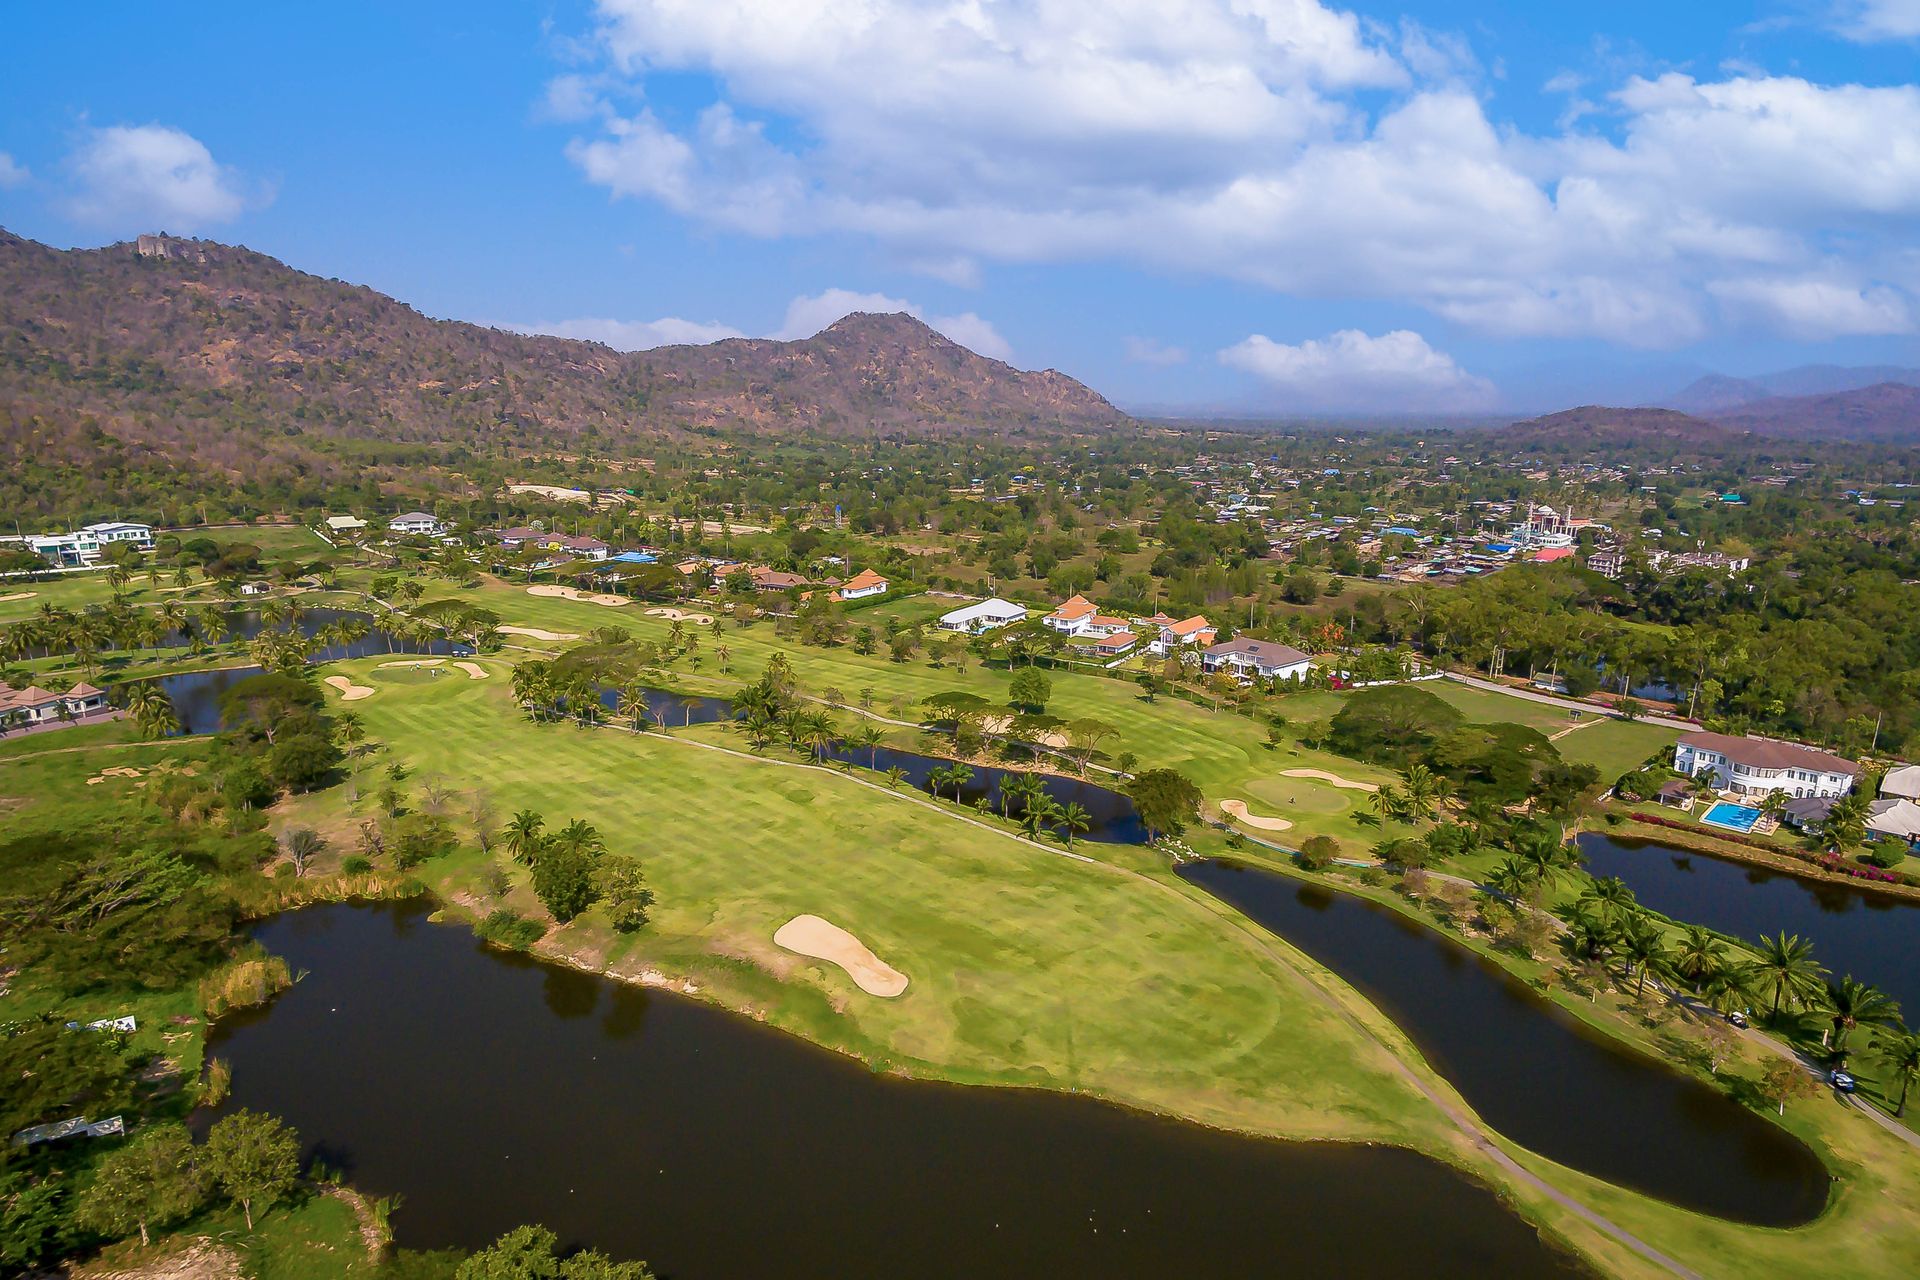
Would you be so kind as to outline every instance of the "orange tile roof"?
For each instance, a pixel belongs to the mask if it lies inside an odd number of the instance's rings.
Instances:
[[[1195,635],[1201,632],[1214,629],[1212,624],[1202,615],[1195,615],[1184,620],[1169,624],[1169,629],[1177,636],[1188,636]]]
[[[1083,596],[1076,594],[1053,611],[1050,616],[1065,621],[1077,620],[1097,613],[1095,605]]]
[[[888,585],[888,580],[871,569],[864,569],[841,587],[841,592],[861,590],[875,586],[884,587]]]

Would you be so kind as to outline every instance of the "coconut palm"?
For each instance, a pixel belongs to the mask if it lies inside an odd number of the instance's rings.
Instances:
[[[939,798],[942,792],[951,781],[952,771],[950,767],[941,764],[929,770],[926,784],[934,797]]]
[[[1643,999],[1649,977],[1662,976],[1671,971],[1672,954],[1659,927],[1643,916],[1633,918],[1623,931],[1617,954],[1627,962],[1629,975],[1637,972],[1636,1000]]]
[[[1774,938],[1761,940],[1760,957],[1756,964],[1758,984],[1771,993],[1772,1005],[1770,1017],[1777,1019],[1784,1005],[1816,998],[1828,971],[1814,960],[1812,942],[1783,932]]]
[[[553,835],[548,842],[552,847],[596,857],[605,851],[605,842],[595,827],[583,820],[576,818]]]
[[[1381,824],[1399,819],[1410,812],[1409,806],[1399,789],[1389,784],[1381,786],[1370,795],[1369,802]]]
[[[1061,832],[1067,847],[1071,849],[1076,834],[1083,834],[1091,830],[1092,816],[1085,807],[1076,802],[1068,802],[1057,807],[1055,821]]]
[[[739,722],[743,732],[747,735],[754,751],[762,752],[778,731],[778,722],[766,710],[756,707],[747,711],[741,718]]]
[[[1910,1086],[1920,1079],[1920,1035],[1900,1028],[1874,1038],[1874,1051],[1886,1067],[1889,1084],[1897,1078],[1900,1086],[1894,1115],[1903,1118]]]
[[[617,714],[627,719],[634,730],[642,733],[651,722],[650,710],[646,698],[646,690],[637,686],[628,686],[619,692],[616,710]]]
[[[518,862],[529,864],[533,862],[544,842],[541,832],[544,827],[544,818],[536,812],[529,809],[521,809],[506,823],[504,843],[511,857]]]
[[[947,783],[953,788],[955,802],[960,803],[962,790],[972,781],[975,772],[972,767],[963,763],[955,763],[947,769]]]
[[[1500,895],[1511,900],[1524,899],[1539,881],[1532,868],[1518,858],[1510,856],[1499,863],[1488,873],[1487,886]]]
[[[1061,806],[1051,795],[1043,790],[1038,796],[1028,803],[1021,815],[1021,824],[1026,831],[1030,839],[1037,840],[1042,829],[1053,824],[1061,814]]]
[[[1729,951],[1726,943],[1702,926],[1690,925],[1685,927],[1683,935],[1673,954],[1673,968],[1675,973],[1686,980],[1697,990],[1703,989],[1730,964]]]
[[[877,750],[884,736],[877,726],[869,722],[863,722],[847,735],[846,745],[855,750],[866,749],[870,754],[870,769],[877,769]]]
[[[905,769],[898,766],[890,766],[884,773],[885,780],[889,788],[897,790],[908,774]]]
[[[156,682],[140,681],[124,687],[124,704],[132,720],[144,737],[159,738],[179,730],[180,725],[171,700]]]
[[[1638,908],[1635,896],[1622,879],[1615,877],[1603,877],[1594,881],[1581,896],[1581,902],[1592,907],[1600,917],[1616,927],[1623,926]]]
[[[1444,783],[1426,765],[1414,763],[1403,773],[1401,791],[1405,800],[1406,810],[1416,821],[1432,817],[1444,796]]]
[[[1821,824],[1821,836],[1831,850],[1842,852],[1858,847],[1866,838],[1866,821],[1870,814],[1870,800],[1861,792],[1851,792],[1835,801]]]
[[[1709,975],[1702,985],[1702,995],[1709,1007],[1724,1015],[1749,1008],[1754,999],[1758,977],[1756,968],[1750,964],[1732,963]]]
[[[1823,1037],[1837,1056],[1844,1057],[1847,1038],[1856,1026],[1863,1025],[1890,1028],[1899,1025],[1899,1007],[1894,999],[1870,984],[1862,983],[1848,975],[1835,982],[1826,983],[1826,1003],[1831,1023],[1830,1032]]]

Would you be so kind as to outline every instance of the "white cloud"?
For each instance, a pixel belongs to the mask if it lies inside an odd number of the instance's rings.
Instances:
[[[1908,40],[1920,38],[1920,0],[1843,0],[1834,7],[1833,28],[1849,38],[1863,43],[1890,40]]]
[[[1490,407],[1496,397],[1493,385],[1462,370],[1450,356],[1435,350],[1417,333],[1400,329],[1375,337],[1358,330],[1341,330],[1327,338],[1287,345],[1256,334],[1219,353],[1220,363],[1252,374],[1291,399],[1288,407],[1326,411],[1396,411],[1461,412]]]
[[[1837,278],[1803,277],[1798,278],[1737,280],[1711,283],[1707,286],[1731,317],[1765,328],[1813,340],[1837,336],[1873,336],[1907,334],[1915,331],[1914,312],[1907,298],[1888,286],[1867,286]]]
[[[853,313],[905,313],[919,319],[944,336],[986,357],[1010,361],[1013,349],[991,323],[972,312],[929,316],[915,303],[881,294],[830,288],[818,294],[796,297],[790,302],[780,328],[765,336],[782,342],[808,338]],[[649,321],[590,318],[501,326],[516,332],[592,340],[621,351],[645,350],[667,345],[698,344],[749,336],[746,332],[718,321],[699,322],[672,317]]]
[[[1184,363],[1188,360],[1188,351],[1183,347],[1167,345],[1156,339],[1130,336],[1123,340],[1125,358],[1127,362],[1158,367],[1168,367]]]
[[[66,162],[72,183],[68,209],[77,220],[122,231],[192,231],[236,219],[249,205],[266,203],[271,194],[260,188],[250,192],[236,170],[217,164],[207,147],[188,133],[168,126],[150,125],[91,128]]]
[[[15,161],[11,155],[5,152],[0,152],[0,189],[7,189],[23,185],[30,180],[31,174],[27,167]]]
[[[672,317],[649,321],[624,321],[613,319],[590,318],[507,326],[517,332],[548,335],[599,342],[618,351],[635,351],[670,345],[695,345],[748,336],[742,331],[718,322],[701,322]]]
[[[1458,37],[1407,24],[1396,33],[1314,0],[1001,0],[599,0],[600,82],[641,93],[650,75],[709,75],[719,99],[689,121],[596,103],[596,124],[567,149],[585,177],[618,196],[655,201],[701,223],[765,237],[859,234],[910,263],[1112,261],[1236,280],[1299,296],[1378,298],[1415,304],[1451,321],[1502,334],[1593,336],[1647,347],[1693,342],[1726,318],[1724,284],[1826,273],[1834,255],[1863,291],[1907,288],[1887,273],[1920,211],[1920,87],[1825,85],[1794,77],[1723,73],[1594,84],[1556,76],[1569,107],[1557,129],[1533,135],[1489,115],[1472,49]],[[1871,0],[1882,26],[1920,1]]]

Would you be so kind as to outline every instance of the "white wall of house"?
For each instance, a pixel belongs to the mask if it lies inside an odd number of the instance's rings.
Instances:
[[[1794,798],[1843,796],[1853,789],[1855,778],[1849,774],[1806,768],[1785,767],[1767,768],[1738,762],[1721,753],[1681,743],[1676,747],[1675,770],[1690,776],[1709,774],[1720,789],[1742,795],[1763,798],[1777,789]]]

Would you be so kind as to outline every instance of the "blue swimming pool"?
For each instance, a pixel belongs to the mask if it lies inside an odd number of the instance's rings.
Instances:
[[[1702,815],[1701,822],[1744,833],[1750,831],[1763,814],[1758,808],[1721,801],[1715,804]]]

